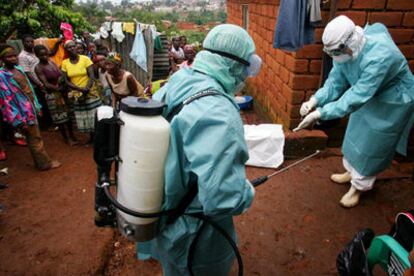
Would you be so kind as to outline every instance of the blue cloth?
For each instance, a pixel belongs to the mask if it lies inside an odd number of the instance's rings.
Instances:
[[[147,53],[145,41],[141,28],[140,24],[136,24],[136,32],[134,41],[130,55],[130,58],[134,60],[138,66],[142,68],[146,73],[147,71]]]
[[[275,31],[273,47],[288,51],[296,51],[307,44],[312,44],[314,40],[314,28],[310,25],[308,11],[307,0],[281,0],[278,14],[278,18]]]
[[[171,123],[171,132],[169,152],[165,166],[165,181],[163,207],[164,210],[176,207],[189,189],[188,184],[191,171],[198,176],[198,194],[188,208],[187,213],[201,212],[210,217],[226,230],[230,236],[236,239],[232,216],[240,214],[249,208],[253,200],[254,188],[246,179],[245,164],[248,158],[247,147],[245,143],[243,126],[237,105],[230,94],[226,93],[221,84],[211,76],[214,72],[200,73],[188,68],[183,68],[173,75],[167,84],[154,95],[154,99],[164,101],[168,106],[164,116],[175,106],[192,95],[204,90],[211,89],[218,91],[221,95],[203,97],[184,107],[179,114],[175,116]],[[175,223],[167,225],[161,221],[160,232],[149,245],[141,246],[144,250],[139,253],[146,253],[150,252],[152,257],[160,261],[163,268],[163,275],[189,275],[187,268],[187,259],[190,245],[203,223],[198,219],[187,216],[180,216]],[[203,229],[196,247],[193,265],[194,275],[228,275],[234,259],[234,253],[227,241],[215,230],[208,225]]]
[[[393,41],[385,26],[378,23],[365,28],[366,43],[362,51],[356,59],[343,63],[335,63],[326,83],[315,95],[317,100],[322,121],[343,117],[351,113],[344,140],[342,150],[347,161],[363,176],[373,176],[384,170],[391,164],[395,151],[405,155],[410,129],[414,120],[414,77],[409,68],[405,58]]]

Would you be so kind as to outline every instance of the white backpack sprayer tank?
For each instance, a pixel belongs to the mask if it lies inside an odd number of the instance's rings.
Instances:
[[[143,213],[155,213],[161,210],[164,188],[164,164],[168,153],[170,128],[169,124],[161,115],[165,104],[144,98],[128,97],[122,100],[120,107],[121,111],[119,117],[123,123],[120,128],[119,151],[119,165],[117,181],[117,201],[128,208],[135,211]],[[157,218],[141,218],[132,216],[118,210],[117,214],[118,226],[120,230],[128,239],[136,241],[144,241],[152,239],[155,234]]]

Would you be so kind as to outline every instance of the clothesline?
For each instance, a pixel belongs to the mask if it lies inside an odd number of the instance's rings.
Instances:
[[[133,18],[133,22],[109,21],[103,23],[97,33],[91,35],[96,39],[100,37],[107,38],[109,37],[109,32],[111,32],[112,36],[119,42],[121,43],[125,37],[124,32],[129,33],[133,35],[135,34],[135,30],[139,27],[141,31],[146,31],[144,30],[150,29],[152,33],[153,39],[159,34],[156,29],[156,25],[150,24],[142,23]],[[115,31],[115,36],[113,35]]]

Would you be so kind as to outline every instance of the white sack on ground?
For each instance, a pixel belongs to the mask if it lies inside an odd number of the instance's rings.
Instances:
[[[271,168],[277,168],[283,163],[284,159],[283,152],[285,140],[282,125],[274,124],[263,124],[259,125],[244,125],[245,138],[249,154],[249,159],[245,165],[253,166]]]

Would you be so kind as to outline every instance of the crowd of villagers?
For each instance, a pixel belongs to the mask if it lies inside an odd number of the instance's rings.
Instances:
[[[158,88],[151,83],[144,87],[133,74],[122,68],[122,58],[118,53],[110,51],[109,43],[103,37],[93,40],[90,33],[86,31],[72,39],[66,39],[63,35],[52,45],[48,45],[29,35],[22,35],[23,50],[18,53],[17,49],[9,44],[5,43],[0,43],[0,117],[0,136],[17,145],[28,147],[37,170],[47,170],[57,168],[61,166],[60,162],[50,157],[45,147],[40,130],[53,128],[60,131],[62,138],[68,145],[73,146],[80,144],[87,145],[93,143],[93,135],[96,109],[102,105],[109,105],[115,108],[119,108],[119,103],[121,99],[127,96],[149,97],[167,81],[158,82]],[[169,43],[170,75],[183,67],[191,67],[196,54],[195,47],[187,44],[186,36],[172,38]],[[7,155],[4,146],[0,139],[0,161],[7,160]],[[74,130],[88,135],[76,135]],[[61,55],[61,59],[56,59],[57,55]],[[84,140],[81,144],[77,139]]]
[[[22,40],[24,48],[19,54],[13,46],[4,43],[0,44],[0,97],[2,136],[7,136],[12,143],[29,148],[32,157],[37,170],[47,170],[60,167],[61,163],[48,155],[38,126],[46,129],[52,127],[59,130],[65,142],[72,147],[80,143],[73,128],[82,133],[87,133],[88,140],[81,144],[88,144],[93,141],[94,123],[96,109],[102,105],[111,105],[117,107],[121,98],[128,96],[144,96],[144,88],[133,75],[121,68],[122,61],[120,55],[109,51],[106,41],[99,39],[92,42],[88,32],[84,32],[79,40],[66,40],[61,37],[53,47],[35,43],[34,37],[30,35],[23,35]],[[0,144],[0,162],[8,158],[3,144]],[[54,62],[53,57],[61,50],[65,54],[60,63]]]

